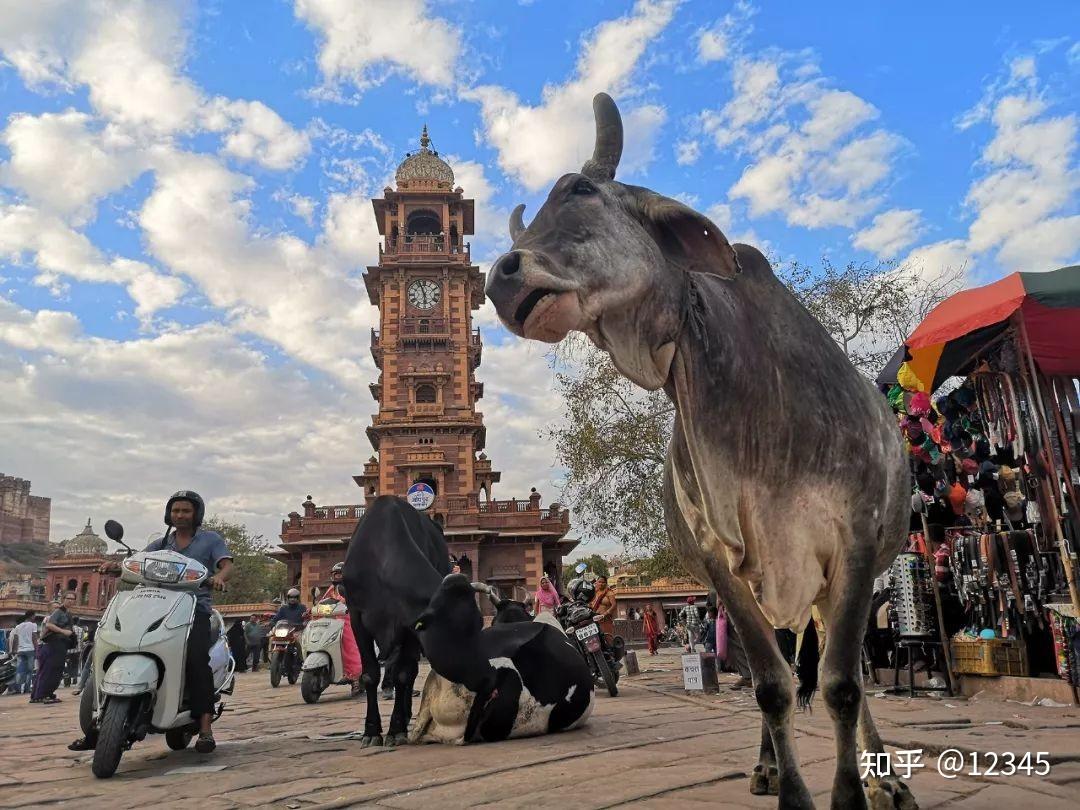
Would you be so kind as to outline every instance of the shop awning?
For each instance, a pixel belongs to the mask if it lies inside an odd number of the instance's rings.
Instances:
[[[879,375],[877,382],[882,385],[896,384],[898,370],[905,361],[926,391],[933,391],[949,377],[967,371],[965,367],[982,348],[1004,332],[1015,315],[1022,317],[1033,357],[1045,375],[1080,375],[1080,264],[1048,272],[1018,272],[985,286],[956,293],[935,307],[911,334]]]

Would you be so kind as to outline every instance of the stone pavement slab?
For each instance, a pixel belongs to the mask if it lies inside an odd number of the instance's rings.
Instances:
[[[168,751],[161,736],[153,735],[126,753],[115,778],[97,781],[90,773],[88,753],[68,752],[65,745],[76,736],[77,699],[69,695],[57,706],[28,705],[23,697],[0,697],[0,805],[12,808],[62,806],[76,802],[83,808],[173,807],[226,808],[273,807],[293,810],[368,805],[396,808],[534,808],[572,799],[576,810],[634,806],[657,808],[709,806],[775,808],[776,798],[750,796],[747,776],[756,760],[761,721],[752,691],[731,691],[728,675],[718,696],[683,692],[677,654],[669,650],[657,657],[642,657],[643,674],[623,681],[618,699],[601,694],[588,727],[565,734],[477,746],[429,746],[363,750],[345,735],[362,726],[364,702],[350,700],[344,687],[332,687],[315,707],[303,704],[297,687],[270,688],[266,673],[241,674],[229,710],[215,726],[220,747],[213,756]],[[923,808],[1004,808],[1036,803],[1040,810],[1075,807],[1080,773],[1080,711],[1074,708],[1031,707],[990,699],[873,697],[871,707],[888,746],[924,750],[926,766],[908,781]],[[934,769],[934,754],[947,748],[988,752],[1051,751],[1050,778],[943,778]],[[796,717],[797,743],[805,777],[819,807],[828,806],[833,767],[832,723],[819,697],[812,713]],[[176,768],[224,765],[218,772],[175,773]],[[383,703],[385,724],[390,704]]]

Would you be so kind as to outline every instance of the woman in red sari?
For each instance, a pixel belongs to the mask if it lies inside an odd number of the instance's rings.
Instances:
[[[647,604],[643,613],[643,631],[647,641],[648,653],[651,655],[657,655],[659,633],[660,633],[657,614],[651,604]]]
[[[349,615],[347,613],[338,617],[343,621],[343,629],[341,649],[342,663],[345,679],[352,683],[352,695],[357,696],[361,691],[360,676],[362,672],[361,657],[355,640]],[[323,594],[320,601],[332,599],[342,603],[347,603],[342,588],[343,571],[344,563],[338,563],[332,568],[331,577],[332,586]]]

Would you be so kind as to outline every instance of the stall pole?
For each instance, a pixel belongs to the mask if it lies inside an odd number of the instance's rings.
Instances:
[[[1054,481],[1054,486],[1058,485],[1058,474],[1045,422],[1046,412],[1043,402],[1037,369],[1034,362],[1022,312],[1018,318],[1023,347],[1031,377],[1031,384],[1038,407],[1037,421],[1043,445],[1046,452],[1047,464]],[[1073,606],[1080,616],[1080,596],[1074,574],[1074,564],[1061,524],[1061,518],[1058,512],[1056,500],[1048,482],[1044,478],[1042,485],[1050,512],[1049,516],[1054,527],[1058,540],[1060,552]]]
[[[925,511],[920,513],[924,539],[924,554],[931,577],[939,633],[944,657],[946,679],[948,688],[947,695],[951,697],[956,691],[956,680],[952,664],[951,648],[944,622],[941,596],[937,579],[935,574],[936,562],[930,547],[931,542],[928,523]]]

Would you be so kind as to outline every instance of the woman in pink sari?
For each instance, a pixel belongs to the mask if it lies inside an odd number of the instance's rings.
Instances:
[[[561,601],[557,592],[546,575],[543,575],[539,582],[539,586],[534,595],[535,610],[537,614],[545,611],[554,613],[556,608],[560,605]]]

